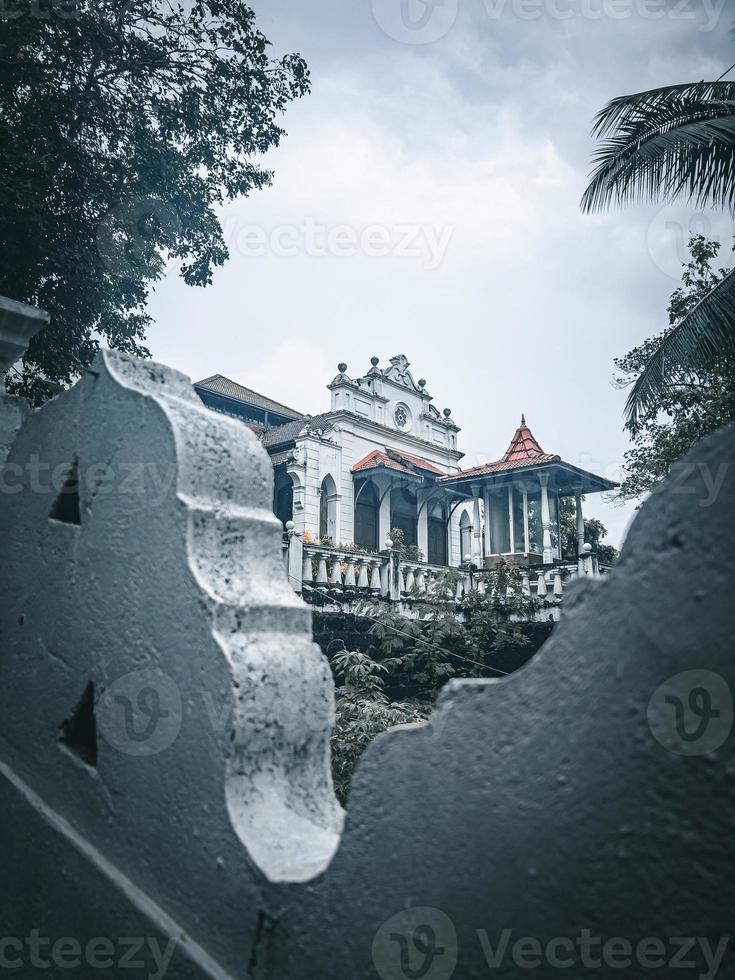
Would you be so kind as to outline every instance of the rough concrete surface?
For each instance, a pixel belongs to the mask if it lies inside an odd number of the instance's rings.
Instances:
[[[310,635],[310,613],[288,585],[282,568],[280,526],[271,512],[272,468],[252,433],[235,421],[212,413],[199,402],[187,378],[160,366],[104,352],[77,386],[29,417],[8,458],[0,524],[3,545],[0,674],[0,763],[6,873],[1,876],[4,935],[25,936],[31,927],[64,936],[136,935],[165,919],[175,934],[188,935],[181,975],[206,975],[207,956],[234,976],[246,975],[266,881],[307,879],[325,866],[337,844],[342,815],[331,790],[327,751],[334,706],[331,675]],[[92,683],[98,758],[91,764],[89,712],[83,696]]]

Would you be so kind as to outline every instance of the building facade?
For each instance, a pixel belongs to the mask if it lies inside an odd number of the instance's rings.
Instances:
[[[458,427],[449,408],[438,410],[423,378],[415,379],[406,356],[397,354],[383,369],[377,356],[364,376],[351,378],[343,362],[329,385],[331,410],[315,416],[304,415],[218,375],[194,385],[203,401],[215,410],[237,416],[258,434],[274,465],[274,513],[306,541],[336,548],[355,547],[377,554],[390,546],[391,531],[399,528],[413,555],[434,566],[491,565],[503,556],[519,563],[551,565],[560,560],[559,497],[576,497],[580,554],[583,544],[582,496],[613,488],[615,484],[564,462],[559,456],[543,452],[523,418],[504,455],[498,461],[470,469],[461,468],[463,454],[458,447]]]

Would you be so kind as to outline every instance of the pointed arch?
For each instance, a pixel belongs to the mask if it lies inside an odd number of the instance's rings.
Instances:
[[[472,554],[473,525],[469,512],[465,509],[462,513],[459,520],[460,538],[460,562],[464,563],[466,556]]]
[[[378,551],[379,523],[379,494],[372,480],[367,480],[355,485],[354,530],[354,543],[370,551]]]
[[[444,500],[434,500],[428,507],[428,560],[430,564],[443,565],[448,565],[448,535],[449,529],[448,508]]]
[[[418,538],[418,516],[417,497],[414,491],[405,486],[397,486],[391,492],[391,528],[397,528],[403,531],[405,545],[410,546],[416,546]]]
[[[339,538],[337,512],[337,504],[338,496],[336,483],[330,473],[323,478],[320,488],[319,535],[320,540],[330,539],[335,544],[339,544]]]

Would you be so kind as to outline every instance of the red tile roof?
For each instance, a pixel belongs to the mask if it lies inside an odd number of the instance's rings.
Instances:
[[[433,473],[440,476],[444,476],[444,471],[424,459],[402,452],[395,451],[397,455],[411,463],[415,466],[426,471]]]
[[[354,465],[352,469],[353,473],[380,467],[391,469],[406,473],[411,473],[409,469],[391,458],[385,453],[379,450],[375,450]]]
[[[444,472],[425,460],[396,450],[391,450],[392,456],[381,450],[375,450],[351,467],[353,473],[380,467],[386,468],[411,475],[418,475],[408,466],[403,463],[408,463],[417,468],[442,477]]]
[[[542,449],[526,424],[525,417],[522,417],[521,424],[517,429],[504,455],[500,460],[465,470],[443,477],[444,480],[453,480],[502,472],[514,469],[554,462],[558,462],[562,459],[557,455],[545,453]]]
[[[521,424],[517,429],[505,453],[500,462],[506,463],[518,460],[526,461],[546,455],[533,435],[525,422],[525,416],[522,416]]]

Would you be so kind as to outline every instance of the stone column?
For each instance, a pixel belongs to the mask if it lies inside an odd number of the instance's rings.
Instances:
[[[584,554],[584,545],[585,541],[584,532],[584,520],[582,504],[582,496],[581,492],[575,493],[576,515],[576,529],[578,545],[578,555]]]
[[[491,515],[489,488],[486,486],[483,493],[484,515],[484,556],[489,557],[492,553]]]
[[[286,523],[286,530],[288,534],[288,575],[291,586],[295,592],[302,593],[302,583],[304,566],[303,543],[303,538],[301,534],[296,531],[293,520]]]
[[[551,537],[551,525],[548,492],[548,474],[542,473],[538,475],[541,487],[541,512],[543,535],[543,564],[553,564],[553,553]]]
[[[528,499],[528,488],[524,485],[522,489],[523,499],[524,536],[524,552],[529,554],[530,550],[529,512]]]
[[[380,548],[385,547],[385,542],[389,537],[391,518],[391,492],[384,488],[380,491],[384,495],[381,500],[379,507],[379,525],[378,529],[379,545]]]
[[[473,500],[473,531],[472,560],[478,567],[482,567],[482,534],[481,521],[480,498],[480,486],[472,486]],[[463,562],[465,556],[461,556]]]
[[[417,503],[420,511],[417,521],[417,544],[423,556],[424,561],[428,561],[428,525],[429,507],[427,501],[419,501],[417,494]]]
[[[508,501],[509,523],[509,549],[511,554],[515,553],[514,508],[513,486],[512,483],[508,485]]]

